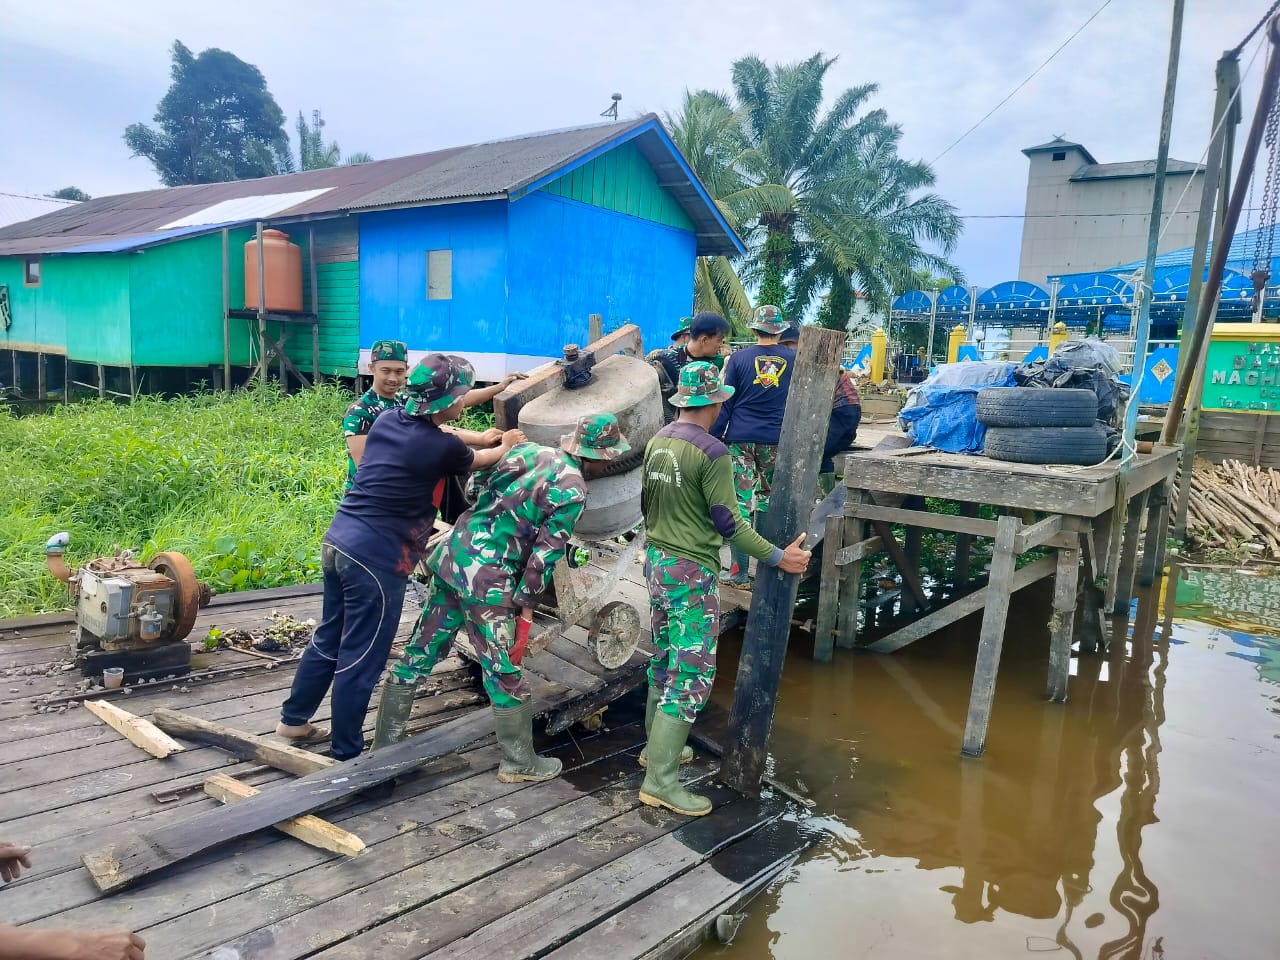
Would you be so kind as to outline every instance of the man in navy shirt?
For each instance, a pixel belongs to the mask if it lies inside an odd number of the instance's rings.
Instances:
[[[374,420],[352,488],[348,491],[322,541],[323,617],[300,661],[276,733],[299,743],[322,739],[327,732],[309,722],[332,684],[332,754],[341,761],[356,757],[364,748],[362,728],[372,691],[384,667],[399,623],[407,581],[425,550],[449,478],[492,466],[524,437],[518,430],[506,431],[497,447],[476,452],[440,427],[460,415],[476,375],[466,359],[437,353],[428,355],[410,372],[404,388],[407,398],[403,407],[389,409]]]
[[[713,436],[725,440],[732,458],[739,507],[744,519],[755,526],[758,516],[767,512],[779,438],[795,360],[795,350],[779,344],[778,338],[786,325],[779,307],[763,304],[755,310],[751,324],[757,338],[757,345],[736,351],[725,365],[724,383],[734,388],[734,394],[724,404],[712,430]],[[736,586],[747,586],[750,581],[747,556],[735,550],[731,552],[733,565],[725,581]]]

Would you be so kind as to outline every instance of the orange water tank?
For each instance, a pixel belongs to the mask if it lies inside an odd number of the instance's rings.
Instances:
[[[301,247],[290,242],[286,233],[276,230],[264,230],[262,236],[263,258],[263,277],[265,292],[265,310],[276,312],[303,312],[303,283]],[[257,310],[259,305],[258,260],[258,246],[256,237],[246,242],[244,252],[245,274],[245,310]]]

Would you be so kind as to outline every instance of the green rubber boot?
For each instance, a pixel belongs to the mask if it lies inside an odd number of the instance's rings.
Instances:
[[[751,583],[749,568],[750,558],[748,554],[735,550],[731,550],[731,570],[720,578],[722,583],[740,588],[749,587]]]
[[[516,707],[506,708],[493,707],[496,734],[502,755],[497,774],[498,781],[505,783],[514,783],[522,781],[543,781],[555,778],[561,773],[562,763],[559,759],[541,757],[536,754],[533,743],[533,719],[531,703],[525,702]]]
[[[650,806],[662,807],[686,816],[701,816],[711,812],[712,804],[707,798],[685,790],[679,781],[679,760],[693,724],[676,719],[661,711],[656,711],[647,744],[648,764],[645,777],[639,793],[640,802]]]
[[[824,498],[831,493],[835,486],[836,480],[836,475],[833,471],[829,473],[821,473],[818,478],[819,486],[819,492],[822,498]]]
[[[396,743],[404,739],[413,704],[417,684],[409,683],[403,684],[393,683],[388,680],[383,683],[371,750],[378,750]]]
[[[645,732],[647,738],[651,730],[654,718],[661,695],[651,685],[648,690],[645,719]],[[686,746],[681,750],[680,765],[691,763],[693,759],[693,751],[691,747]],[[640,752],[638,763],[641,767],[648,767],[647,747]]]

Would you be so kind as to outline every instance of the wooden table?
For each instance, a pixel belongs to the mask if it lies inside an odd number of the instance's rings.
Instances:
[[[1136,454],[1125,475],[1116,461],[1088,468],[1018,464],[915,448],[853,452],[847,457],[843,481],[848,489],[844,515],[829,518],[825,538],[815,657],[830,660],[833,646],[857,647],[862,560],[882,549],[888,552],[903,579],[903,610],[923,615],[864,648],[888,654],[980,609],[983,619],[962,752],[973,757],[983,753],[1011,593],[1050,575],[1055,577],[1047,690],[1049,700],[1066,700],[1071,646],[1078,629],[1082,650],[1094,651],[1104,640],[1102,611],[1127,612],[1137,569],[1136,559],[1143,512],[1147,516],[1141,580],[1150,584],[1163,562],[1168,509],[1167,492],[1179,460],[1178,447],[1156,446],[1151,454]],[[956,539],[956,587],[968,588],[970,547],[974,536],[993,538],[994,546],[987,585],[931,612],[919,573],[920,537],[924,529],[953,533]],[[923,497],[958,503],[958,515],[927,510]],[[1050,551],[1018,570],[1018,557],[1037,548]],[[978,505],[1001,507],[999,519],[980,519]],[[894,525],[906,527],[902,544],[894,534]]]

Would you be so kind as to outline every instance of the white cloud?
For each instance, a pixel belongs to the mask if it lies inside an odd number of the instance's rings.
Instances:
[[[903,126],[905,152],[929,161],[1000,100],[1093,12],[1102,0],[960,0],[900,0],[684,3],[478,2],[459,4],[258,0],[224,0],[216,5],[138,0],[106,7],[88,0],[67,0],[41,5],[0,0],[4,36],[0,40],[0,98],[10,145],[0,153],[0,187],[38,193],[74,182],[94,195],[155,186],[149,163],[130,158],[120,136],[128,122],[149,120],[169,81],[169,46],[176,37],[194,50],[219,46],[260,67],[287,116],[322,108],[329,133],[348,151],[365,150],[379,158],[594,120],[615,90],[623,94],[623,114],[675,107],[685,87],[728,88],[730,61],[750,51],[772,61],[796,60],[819,49],[841,57],[830,75],[834,88],[875,81],[881,89],[874,101]],[[1166,66],[1171,0],[1115,0],[1079,37],[990,120],[937,164],[938,190],[968,215],[1021,212],[1027,162],[1018,150],[1060,133],[1084,143],[1103,162],[1154,157]],[[1177,159],[1198,160],[1207,136],[1213,95],[1213,62],[1254,24],[1267,4],[1188,0],[1172,153]],[[1007,279],[1017,269],[1018,221],[972,221],[956,260],[977,283]],[[1245,102],[1251,110],[1261,70],[1260,59],[1246,85]]]

